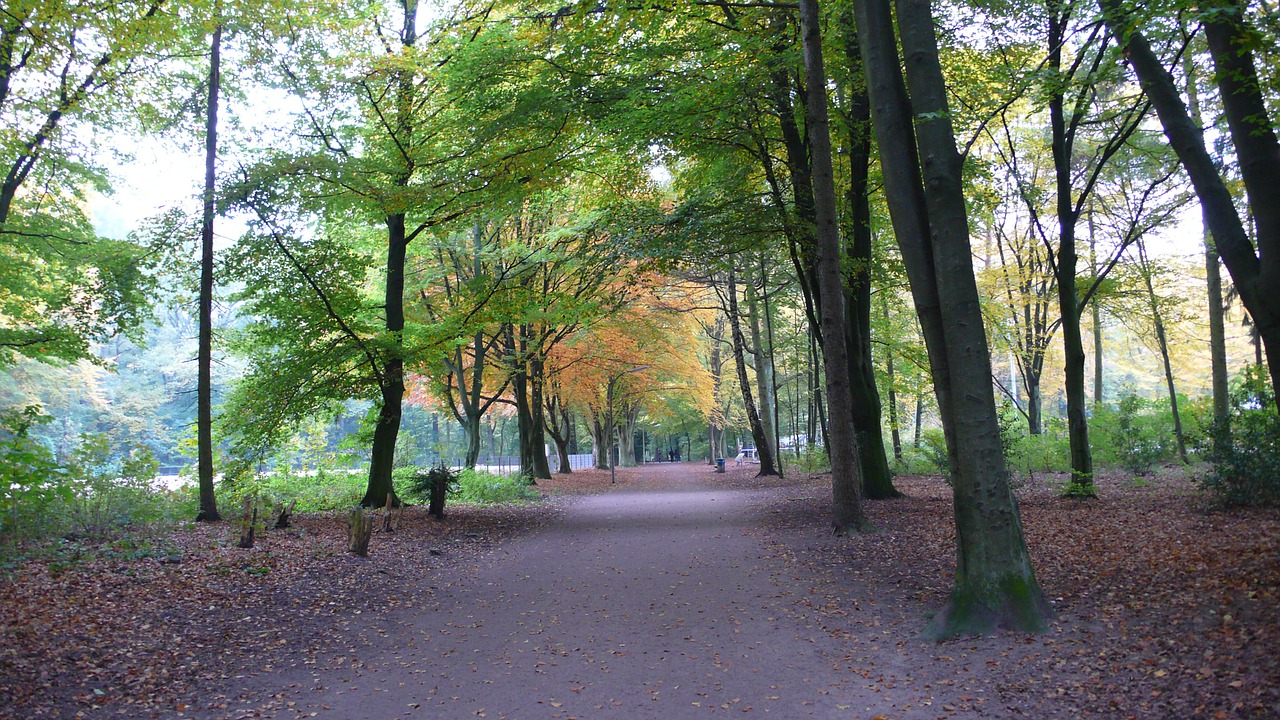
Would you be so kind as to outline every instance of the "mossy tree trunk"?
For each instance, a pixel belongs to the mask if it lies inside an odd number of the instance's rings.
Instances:
[[[935,618],[928,631],[934,638],[988,632],[998,628],[1042,630],[1049,611],[1033,573],[1002,450],[991,381],[991,366],[973,270],[962,182],[962,161],[956,149],[938,55],[931,7],[926,0],[901,0],[896,7],[902,46],[907,49],[904,78],[898,56],[893,14],[888,0],[854,0],[860,43],[869,88],[887,199],[925,337],[951,463],[957,538],[957,559],[953,590],[947,606]]]

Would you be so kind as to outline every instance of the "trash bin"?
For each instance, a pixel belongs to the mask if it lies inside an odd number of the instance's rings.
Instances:
[[[726,473],[726,461],[723,457],[716,460],[716,473]]]

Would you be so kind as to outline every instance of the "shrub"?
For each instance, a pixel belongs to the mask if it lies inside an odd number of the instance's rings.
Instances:
[[[934,471],[949,477],[951,472],[950,461],[944,433],[941,429],[931,428],[922,431],[920,449],[924,457],[932,464]]]
[[[932,459],[925,452],[925,447],[918,448],[910,443],[904,443],[902,447],[902,460],[892,459],[891,463],[893,470],[896,474],[927,474],[936,473],[937,469]],[[886,446],[886,454],[893,459],[892,449]]]
[[[1108,428],[1108,441],[1120,465],[1134,474],[1141,475],[1148,473],[1166,452],[1159,438],[1172,434],[1172,429],[1162,433],[1163,428],[1158,427],[1160,418],[1153,413],[1149,403],[1132,392],[1126,392],[1120,399],[1112,422]]]
[[[429,501],[432,486],[438,478],[443,477],[446,484],[446,491],[451,494],[459,492],[459,475],[450,468],[442,463],[429,468],[417,466],[407,466],[393,469],[393,479],[397,488],[401,488],[410,497],[421,502]]]
[[[796,450],[794,462],[797,468],[804,473],[812,475],[830,471],[830,461],[824,446],[816,445],[806,445]]]
[[[1211,424],[1206,454],[1213,467],[1202,479],[1202,483],[1223,503],[1229,505],[1280,505],[1280,417],[1277,413],[1274,392],[1264,366],[1248,367],[1231,395],[1231,407],[1228,422]]]
[[[367,473],[323,468],[308,472],[302,472],[287,468],[281,468],[252,480],[242,480],[237,489],[240,498],[250,494],[281,503],[297,502],[296,510],[300,512],[319,512],[346,509],[358,504],[367,487]]]
[[[160,466],[148,446],[137,444],[123,454],[112,451],[105,435],[93,433],[82,435],[80,445],[71,455],[67,464],[71,496],[64,506],[65,517],[72,533],[98,538],[110,536],[128,526],[144,526],[174,519],[176,507],[168,494],[157,491],[154,483]]]
[[[519,474],[503,475],[463,468],[458,474],[458,484],[457,499],[462,502],[475,503],[517,503],[541,498],[538,492],[530,485],[528,477]]]
[[[1060,418],[1052,418],[1046,420],[1039,435],[1028,435],[1018,445],[1017,453],[1010,461],[1011,470],[1018,470],[1029,473],[1036,472],[1068,472],[1070,467],[1069,435],[1065,427],[1065,421]]]
[[[48,521],[47,510],[58,499],[70,499],[70,490],[64,482],[64,471],[57,463],[48,447],[29,435],[35,425],[53,420],[36,406],[29,406],[20,410],[10,409],[0,411],[0,540],[11,542],[22,536],[36,534],[39,527]]]

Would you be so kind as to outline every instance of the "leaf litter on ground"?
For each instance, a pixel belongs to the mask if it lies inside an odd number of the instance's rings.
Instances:
[[[789,611],[815,633],[829,633],[845,643],[844,668],[887,701],[878,716],[955,715],[1005,717],[1255,718],[1280,716],[1280,663],[1275,652],[1280,622],[1280,514],[1273,510],[1210,510],[1183,470],[1172,471],[1140,488],[1124,475],[1101,476],[1098,500],[1066,500],[1054,491],[1061,479],[1041,478],[1018,491],[1036,574],[1057,615],[1045,635],[1012,634],[932,643],[918,633],[946,598],[955,557],[949,488],[936,476],[899,476],[903,499],[867,503],[872,532],[835,537],[825,527],[831,488],[825,475],[757,479],[750,464],[719,475],[693,463],[689,471],[708,483],[758,491],[764,522],[754,530],[777,559],[794,600]],[[445,523],[427,519],[424,508],[408,508],[396,532],[376,534],[367,559],[347,554],[343,514],[298,515],[293,529],[263,533],[252,550],[238,549],[234,524],[188,525],[154,540],[154,551],[126,553],[88,550],[69,560],[66,553],[34,556],[0,580],[0,718],[290,716],[311,667],[360,666],[361,633],[388,623],[395,612],[431,608],[433,590],[466,575],[468,568],[502,557],[503,547],[548,522],[576,495],[646,488],[640,470],[623,468],[612,485],[608,471],[580,471],[539,483],[547,501],[523,506],[451,506]],[[272,674],[291,681],[276,692],[241,692],[248,679]]]

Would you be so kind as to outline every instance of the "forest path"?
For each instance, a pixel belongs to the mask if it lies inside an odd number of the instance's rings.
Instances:
[[[436,591],[432,608],[390,618],[399,628],[383,627],[361,654],[345,664],[312,670],[311,690],[296,693],[288,715],[389,720],[396,718],[684,718],[764,713],[776,717],[913,717],[917,714],[886,706],[889,700],[848,666],[847,650],[830,634],[807,623],[798,608],[809,585],[792,581],[794,573],[758,530],[768,522],[767,490],[722,489],[704,464],[647,465],[628,489],[579,498],[550,526],[499,549],[503,554],[473,576]]]

